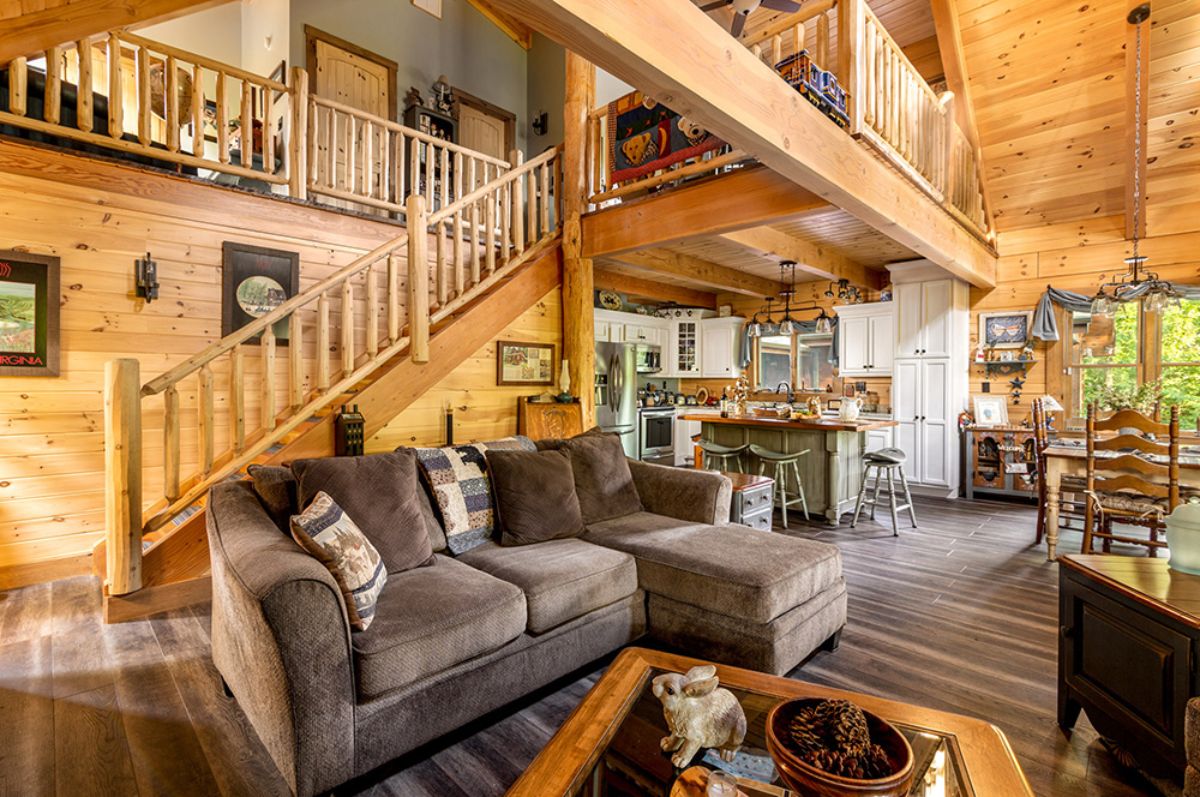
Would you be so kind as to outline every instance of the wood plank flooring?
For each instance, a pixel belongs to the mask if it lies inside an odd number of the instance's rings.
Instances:
[[[837,653],[819,653],[791,676],[990,719],[1005,730],[1037,795],[1121,797],[1154,793],[1145,781],[1120,769],[1084,719],[1070,739],[1059,732],[1054,720],[1057,571],[1032,544],[1033,508],[1004,503],[917,499],[919,530],[902,525],[899,538],[884,524],[866,521],[855,530],[793,520],[789,534],[836,543],[842,549],[850,596],[849,623]],[[224,698],[209,652],[207,607],[169,613],[141,622],[106,627],[100,622],[98,586],[93,578],[79,577],[0,593],[0,797],[35,795],[286,795],[289,791],[235,702]],[[503,794],[601,673],[577,674],[339,791],[376,797],[482,797]],[[1064,533],[1062,551],[1077,550],[1078,534]]]

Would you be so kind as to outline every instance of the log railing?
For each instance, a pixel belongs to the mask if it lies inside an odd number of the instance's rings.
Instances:
[[[523,263],[551,247],[560,230],[560,148],[555,148],[511,169],[431,213],[424,194],[409,194],[406,201],[407,231],[346,266],[162,375],[140,384],[138,360],[120,359],[107,363],[105,393],[107,546],[106,561],[109,595],[121,595],[141,589],[142,535],[160,528],[203,497],[211,486],[243,469],[302,424],[406,349],[414,362],[428,362],[430,328],[481,295]],[[162,418],[163,478],[161,489],[143,483],[143,431]],[[197,457],[183,463],[181,396],[187,391],[196,395]],[[219,451],[214,430],[220,406],[228,413],[228,440]]]
[[[0,112],[0,124],[133,154],[192,169],[226,173],[274,184],[287,184],[289,163],[286,148],[270,132],[278,115],[288,116],[289,86],[178,48],[160,44],[124,31],[113,31],[12,60],[7,66],[9,87],[7,109]],[[101,101],[108,111],[101,116],[95,112]],[[64,96],[71,104],[64,108]]]
[[[312,95],[309,102],[307,140],[308,193],[400,214],[405,213],[408,197],[418,194],[424,197],[428,209],[447,207],[467,191],[489,182],[510,169],[510,163],[325,98]]]

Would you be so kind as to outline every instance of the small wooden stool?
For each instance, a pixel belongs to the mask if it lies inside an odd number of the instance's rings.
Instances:
[[[730,511],[730,522],[739,524],[766,531],[772,530],[774,494],[774,480],[768,476],[723,471],[722,473],[731,480],[733,489]]]
[[[908,510],[913,529],[918,527],[911,496],[903,468],[907,458],[905,452],[896,448],[884,448],[864,455],[863,460],[864,470],[862,483],[851,525],[852,528],[856,526],[864,505],[870,505],[870,518],[875,520],[875,508],[880,503],[879,496],[881,483],[885,473],[887,477],[889,498],[888,506],[890,510],[894,536],[898,536],[898,512]],[[905,503],[898,505],[894,482],[894,474],[898,474],[904,494]],[[875,468],[875,484],[872,498],[866,498],[871,469]]]

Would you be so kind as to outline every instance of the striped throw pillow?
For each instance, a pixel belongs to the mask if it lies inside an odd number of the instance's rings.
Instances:
[[[292,535],[298,544],[328,568],[341,589],[351,627],[356,630],[366,630],[373,620],[377,601],[387,579],[387,573],[379,553],[353,521],[328,494],[322,491],[317,493],[312,502],[302,513],[291,518]]]

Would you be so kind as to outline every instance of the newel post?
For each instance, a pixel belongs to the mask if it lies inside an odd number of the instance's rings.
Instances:
[[[292,198],[307,199],[309,135],[308,125],[309,103],[309,82],[307,70],[294,66],[291,70],[291,104],[288,158],[289,193]]]
[[[126,358],[111,360],[105,366],[104,414],[105,418],[105,515],[107,539],[106,562],[106,575],[110,595],[121,595],[137,591],[142,588],[142,452],[140,394],[141,389],[139,360]]]
[[[429,301],[428,226],[425,196],[414,192],[407,199],[406,225],[408,230],[408,318],[410,334],[410,349],[412,361],[418,363],[429,362],[429,328],[430,316]]]
[[[863,115],[866,101],[866,30],[863,7],[865,0],[840,0],[837,7],[838,21],[838,77],[847,93],[847,111],[850,122],[850,132],[854,134],[862,131]]]

